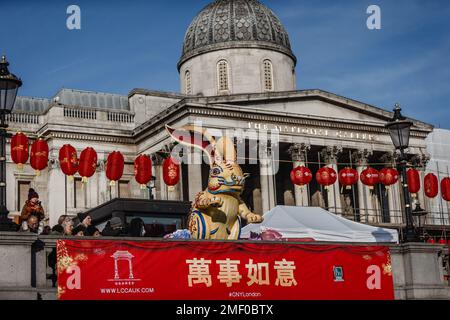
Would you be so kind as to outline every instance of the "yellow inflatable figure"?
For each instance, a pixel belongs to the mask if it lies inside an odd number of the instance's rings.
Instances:
[[[167,130],[173,139],[185,145],[199,148],[206,152],[210,160],[210,171],[209,175],[208,186],[206,190],[197,194],[192,204],[189,220],[189,230],[193,238],[198,239],[209,239],[232,240],[239,239],[241,227],[241,218],[247,220],[248,223],[260,223],[264,219],[260,215],[252,213],[240,197],[244,187],[245,180],[248,175],[243,173],[241,168],[238,164],[236,150],[231,139],[224,137],[220,137],[217,141],[210,135],[206,129],[190,126],[186,126],[176,130],[166,125]]]

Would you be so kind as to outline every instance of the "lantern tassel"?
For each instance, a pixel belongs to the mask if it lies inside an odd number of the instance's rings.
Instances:
[[[88,182],[88,178],[86,177],[82,177],[82,183],[85,184]]]
[[[168,190],[169,192],[173,192],[175,189],[175,187],[173,186],[168,186]]]
[[[24,165],[25,164],[20,163],[19,162],[16,166],[19,171],[23,171]]]
[[[112,180],[111,180],[109,185],[111,186],[115,186],[116,185],[116,181]]]
[[[68,176],[69,182],[73,182],[74,180],[74,176],[70,175],[72,176]]]
[[[40,176],[40,170],[35,170],[35,174],[37,178],[38,177]]]
[[[143,189],[141,190],[146,189],[146,185],[145,184],[141,184],[140,187],[140,189]]]

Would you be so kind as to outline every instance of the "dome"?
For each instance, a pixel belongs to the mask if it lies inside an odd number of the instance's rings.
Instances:
[[[278,51],[291,57],[296,63],[296,58],[291,49],[288,35],[280,21],[272,11],[256,0],[217,0],[204,8],[194,19],[187,31],[184,40],[182,56],[178,65],[178,70],[184,62],[193,57],[204,53],[223,49],[234,48],[260,48]]]

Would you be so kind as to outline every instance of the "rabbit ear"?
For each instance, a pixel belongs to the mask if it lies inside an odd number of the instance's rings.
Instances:
[[[193,126],[189,125],[176,129],[166,125],[166,129],[169,134],[173,139],[181,144],[194,147],[203,151],[206,153],[210,162],[210,166],[213,163],[215,140],[208,132],[205,128],[202,128],[198,126]]]
[[[214,156],[215,162],[237,162],[237,156],[235,147],[233,142],[230,138],[226,137],[221,137],[217,142],[215,148],[215,152]]]

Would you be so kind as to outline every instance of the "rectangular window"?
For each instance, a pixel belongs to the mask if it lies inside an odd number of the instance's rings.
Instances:
[[[131,193],[129,181],[119,181],[118,186],[118,197],[121,198],[131,198]]]
[[[17,207],[17,211],[21,211],[22,208],[25,203],[26,200],[28,200],[28,193],[31,183],[30,181],[18,181],[18,188]]]
[[[85,187],[82,182],[82,178],[74,178],[74,208],[85,208],[86,206],[86,200]]]

